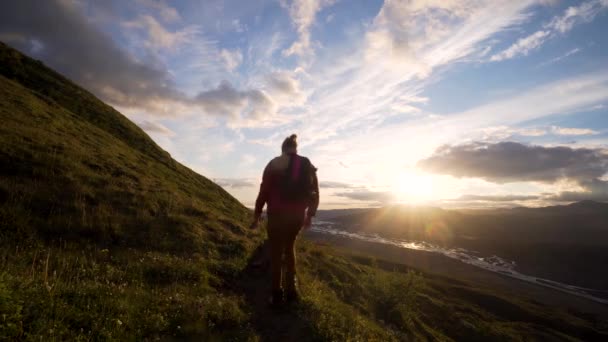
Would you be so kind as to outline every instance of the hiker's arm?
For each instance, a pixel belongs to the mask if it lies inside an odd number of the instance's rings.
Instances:
[[[254,215],[254,220],[259,220],[260,217],[265,204],[266,204],[269,196],[270,188],[269,190],[270,184],[270,180],[269,167],[267,166],[264,171],[262,181],[257,199],[256,200]]]
[[[313,192],[312,191],[310,202],[308,207],[307,216],[311,217],[315,217],[316,213],[319,203],[319,188],[317,176],[316,171],[317,169],[313,166],[312,178]]]

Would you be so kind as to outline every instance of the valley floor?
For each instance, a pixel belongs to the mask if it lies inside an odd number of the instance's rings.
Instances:
[[[424,272],[466,281],[486,288],[495,289],[514,296],[523,297],[532,302],[548,306],[564,307],[574,312],[596,315],[608,320],[608,305],[599,303],[567,293],[523,281],[478,268],[435,253],[396,247],[378,243],[357,240],[311,232],[305,234],[307,239],[321,243],[325,243],[361,254],[369,255],[395,263],[404,265]]]

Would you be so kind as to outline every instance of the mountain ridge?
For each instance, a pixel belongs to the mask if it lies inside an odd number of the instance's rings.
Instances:
[[[170,161],[170,156],[148,137],[141,128],[133,123],[113,108],[102,102],[88,91],[78,86],[69,79],[53,70],[45,67],[41,61],[32,59],[0,42],[0,74],[7,78],[15,81],[39,95],[45,101],[52,101],[93,124],[105,130],[117,138],[137,147],[143,152],[153,155],[161,160]]]

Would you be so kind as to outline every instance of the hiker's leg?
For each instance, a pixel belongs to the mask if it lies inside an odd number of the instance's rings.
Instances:
[[[303,220],[296,218],[290,221],[289,225],[286,230],[285,253],[285,263],[286,269],[285,276],[286,290],[289,292],[296,292],[296,267],[295,244],[296,238],[303,224]]]
[[[272,282],[272,291],[281,291],[281,264],[283,245],[281,238],[281,221],[278,217],[269,215],[268,220],[268,238],[270,245],[270,261]]]

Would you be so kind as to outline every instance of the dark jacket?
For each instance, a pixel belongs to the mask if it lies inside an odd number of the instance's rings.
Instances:
[[[319,201],[319,190],[315,167],[310,162],[302,164],[311,167],[310,173],[311,191],[310,196],[300,201],[288,201],[282,198],[281,193],[281,181],[289,166],[290,154],[283,154],[271,160],[266,167],[264,171],[259,193],[256,201],[255,210],[256,217],[259,217],[265,204],[269,204],[267,210],[269,215],[276,213],[285,213],[303,216],[307,208],[309,216],[315,216]],[[294,158],[299,158],[308,159],[296,154]]]

